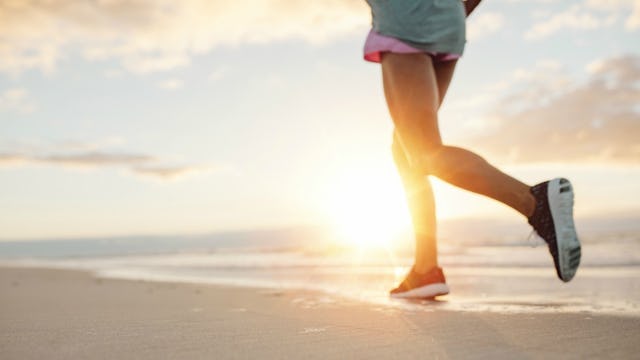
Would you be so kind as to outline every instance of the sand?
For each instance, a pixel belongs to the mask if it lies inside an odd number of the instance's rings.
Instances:
[[[334,358],[408,358],[484,358],[634,358],[640,353],[640,318],[588,313],[580,314],[539,314],[534,312],[517,314],[482,313],[443,310],[411,311],[341,299],[313,292],[241,288],[203,285],[100,279],[80,271],[10,268],[0,268],[0,359],[140,359],[315,358],[319,359]]]

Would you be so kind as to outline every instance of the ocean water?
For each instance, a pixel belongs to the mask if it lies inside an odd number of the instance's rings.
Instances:
[[[557,279],[551,258],[545,244],[526,240],[530,230],[523,224],[474,220],[445,221],[440,227],[439,258],[452,293],[436,302],[391,300],[387,292],[402,279],[412,262],[412,244],[410,234],[402,234],[379,246],[347,245],[330,229],[312,227],[265,231],[232,232],[197,236],[132,237],[88,239],[49,239],[37,241],[0,241],[0,265],[89,270],[100,277],[157,281],[170,281],[265,288],[276,291],[284,289],[316,290],[323,295],[300,300],[309,306],[323,302],[349,298],[377,304],[385,309],[400,308],[418,311],[444,310],[547,313],[551,312],[604,313],[640,317],[640,222],[636,219],[579,220],[578,227],[583,245],[583,258],[578,274],[569,284]]]

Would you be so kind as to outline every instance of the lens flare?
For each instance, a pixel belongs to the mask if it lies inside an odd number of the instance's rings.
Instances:
[[[384,249],[392,247],[391,241],[410,226],[410,222],[406,204],[400,181],[393,172],[381,172],[366,172],[345,174],[335,182],[331,189],[328,208],[331,220],[336,229],[343,244],[361,249]]]

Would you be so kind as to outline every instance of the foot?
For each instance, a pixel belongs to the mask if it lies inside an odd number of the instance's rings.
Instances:
[[[402,283],[396,288],[390,291],[390,296],[393,298],[433,298],[437,296],[445,295],[449,293],[449,288],[447,285],[442,269],[439,267],[435,267],[428,272],[424,274],[422,274],[415,272],[413,267]]]
[[[575,228],[573,217],[573,210],[574,194],[570,181],[562,178],[557,178],[536,185],[531,188],[531,192],[536,199],[536,206],[534,212],[528,220],[538,235],[546,241],[553,259],[557,274],[562,281],[567,282],[573,278],[579,265],[581,257],[581,246]]]

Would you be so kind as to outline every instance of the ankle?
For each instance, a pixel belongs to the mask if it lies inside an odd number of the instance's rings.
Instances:
[[[527,191],[527,193],[523,196],[522,201],[522,209],[521,213],[528,219],[532,217],[535,211],[536,205],[536,201],[537,201],[534,195],[529,191]]]
[[[416,273],[423,275],[428,273],[435,268],[439,267],[438,266],[437,262],[429,262],[427,263],[416,263],[413,267],[413,271]]]

